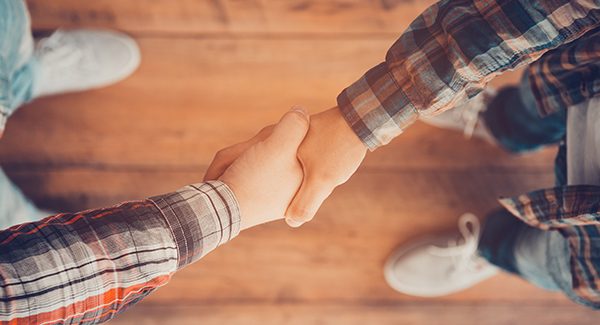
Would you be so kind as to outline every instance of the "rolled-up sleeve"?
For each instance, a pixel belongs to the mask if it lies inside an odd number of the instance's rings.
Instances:
[[[135,304],[168,282],[176,271],[201,258],[217,247],[234,238],[240,232],[240,213],[235,197],[227,185],[218,180],[186,186],[174,192],[139,201],[126,202],[113,207],[57,215],[35,222],[20,224],[0,231],[0,323],[20,324],[45,323],[49,324],[60,323],[96,324],[108,321],[127,308]]]
[[[198,260],[217,247],[236,237],[240,231],[240,214],[238,204],[229,187],[220,181],[212,181],[204,183],[186,186],[175,192],[150,198],[161,211],[171,231],[177,247],[178,255],[178,268],[183,267]]]
[[[385,60],[368,71],[359,79],[340,93],[337,99],[338,107],[353,130],[371,150],[387,143],[400,134],[421,116],[435,114],[453,107],[480,92],[491,79],[502,72],[530,63],[549,50],[576,39],[586,32],[598,26],[600,19],[600,1],[571,1],[565,0],[535,1],[502,0],[492,1],[442,1],[430,7],[413,21],[409,27],[392,46],[388,51]]]

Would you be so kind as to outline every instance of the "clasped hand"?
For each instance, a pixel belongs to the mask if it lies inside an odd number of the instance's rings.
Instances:
[[[243,229],[259,224],[282,218],[292,227],[298,227],[313,218],[324,201],[338,185],[344,184],[357,169],[365,156],[366,148],[346,122],[337,107],[322,112],[311,116],[302,108],[294,107],[275,125],[267,126],[249,140],[231,146],[221,150],[216,154],[204,177],[204,181],[219,179],[229,186],[235,194],[240,208]]]

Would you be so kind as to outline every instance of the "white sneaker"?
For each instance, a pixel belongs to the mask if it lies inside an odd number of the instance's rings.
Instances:
[[[19,188],[6,176],[2,169],[0,169],[0,230],[4,229],[17,224],[36,221],[48,216],[53,215],[53,213],[49,211],[39,209],[28,199],[23,194]]]
[[[437,297],[457,292],[470,287],[496,274],[499,270],[477,254],[477,249],[479,238],[480,227],[478,219],[472,214],[465,214],[459,218],[459,229],[463,239],[459,242],[453,236],[424,239],[409,245],[401,247],[394,252],[388,259],[384,268],[385,279],[390,286],[397,291],[405,294],[422,297]]]
[[[123,34],[111,31],[91,30],[71,30],[67,31],[59,30],[52,35],[38,42],[34,53],[39,65],[37,77],[34,86],[34,97],[86,90],[106,86],[117,82],[129,76],[136,70],[140,63],[140,52],[135,40]]]
[[[481,117],[481,113],[486,109],[488,104],[495,96],[497,92],[493,89],[487,88],[476,96],[463,104],[440,114],[433,116],[422,117],[421,119],[424,123],[441,128],[453,130],[462,131],[466,138],[476,137],[487,141],[492,144],[496,144],[495,140]]]

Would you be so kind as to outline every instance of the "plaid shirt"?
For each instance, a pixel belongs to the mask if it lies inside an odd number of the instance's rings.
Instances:
[[[224,183],[214,181],[185,187],[176,192],[141,201],[129,202],[115,207],[54,216],[37,222],[19,225],[0,231],[0,322],[11,324],[100,323],[110,319],[166,283],[177,270],[199,259],[218,246],[239,234],[240,216],[234,195]],[[549,50],[576,39],[599,24],[598,1],[526,1],[442,1],[419,16],[388,52],[386,59],[339,95],[338,104],[352,128],[371,149],[387,143],[420,116],[445,110],[480,91],[489,80],[501,72],[533,61]],[[570,241],[573,254],[574,287],[582,298],[600,302],[598,290],[600,262],[591,245],[600,238],[600,221],[597,200],[600,188],[575,186],[542,191],[501,201],[512,211],[530,224],[548,229],[560,229]],[[556,62],[550,62],[531,75],[541,110],[549,112],[563,105],[577,103],[599,92],[594,79],[594,57],[574,54]],[[573,65],[573,56],[591,64],[587,69],[577,70],[590,73],[586,89],[578,82],[567,82],[573,75],[556,73]],[[588,55],[597,54],[597,42],[591,44]]]
[[[373,68],[338,96],[338,106],[353,130],[371,150],[387,143],[420,117],[445,111],[480,92],[490,80],[500,73],[528,64],[529,81],[541,115],[548,114],[582,102],[600,93],[600,0],[456,0],[442,1],[426,10],[391,47],[386,56],[386,60]],[[576,299],[600,307],[600,252],[594,250],[600,249],[600,187],[588,186],[566,186],[532,193],[500,201],[515,215],[531,225],[545,229],[558,229],[568,239],[571,249],[571,268]]]
[[[216,181],[187,186],[175,192],[140,201],[129,202],[110,208],[91,210],[73,214],[61,214],[46,218],[38,222],[22,224],[0,231],[0,324],[39,324],[78,323],[89,324],[107,321],[166,283],[177,270],[201,258],[214,249],[235,237],[240,231],[240,215],[234,195],[224,183]]]

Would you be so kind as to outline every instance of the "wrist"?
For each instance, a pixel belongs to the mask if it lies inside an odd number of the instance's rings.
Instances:
[[[235,181],[230,179],[226,177],[224,179],[223,177],[218,180],[226,186],[230,193],[232,198],[232,201],[235,206],[236,212],[237,210],[239,214],[240,224],[240,231],[250,228],[256,224],[252,220],[252,214],[248,212],[248,203],[247,196],[241,188],[236,185]]]
[[[364,149],[365,152],[368,148],[361,139],[352,128],[344,115],[338,106],[332,108],[325,111],[323,111],[331,115],[333,121],[332,125],[341,138],[348,140],[344,142],[344,146],[348,147],[350,149],[359,150]]]

